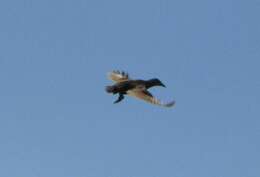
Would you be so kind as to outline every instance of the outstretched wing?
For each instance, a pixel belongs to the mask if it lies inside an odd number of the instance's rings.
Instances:
[[[108,78],[113,81],[116,82],[121,82],[125,81],[130,80],[128,73],[127,73],[123,71],[122,72],[118,71],[113,71],[109,73],[108,74]]]
[[[136,90],[132,90],[127,92],[130,96],[134,96],[135,97],[143,100],[150,103],[161,106],[167,107],[171,107],[175,105],[175,101],[167,102],[169,103],[164,103],[161,101],[155,98],[151,93],[146,90],[140,90],[134,89]]]

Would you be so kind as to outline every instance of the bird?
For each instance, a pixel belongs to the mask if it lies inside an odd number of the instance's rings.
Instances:
[[[108,78],[116,83],[105,87],[106,92],[109,93],[114,94],[118,94],[118,99],[113,104],[118,103],[122,101],[125,97],[125,95],[134,96],[132,97],[138,98],[152,104],[161,106],[166,107],[171,107],[175,105],[175,101],[173,101],[165,103],[154,97],[148,90],[150,88],[156,86],[166,87],[158,78],[154,78],[147,80],[143,80],[139,79],[135,80],[130,78],[128,73],[122,71],[115,70],[109,73],[108,74]]]

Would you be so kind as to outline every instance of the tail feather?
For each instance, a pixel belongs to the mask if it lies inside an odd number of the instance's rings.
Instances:
[[[114,86],[106,86],[106,92],[111,93],[116,93],[116,90]]]

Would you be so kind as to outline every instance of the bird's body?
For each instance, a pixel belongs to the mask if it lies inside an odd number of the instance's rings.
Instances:
[[[118,99],[113,103],[117,103],[123,100],[125,94],[132,96],[142,99],[151,103],[163,106],[169,107],[173,106],[175,102],[174,101],[166,104],[160,102],[160,101],[153,97],[153,95],[149,92],[148,91],[149,88],[156,86],[160,86],[165,87],[165,86],[159,79],[141,80],[133,80],[129,78],[128,74],[124,73],[126,72],[113,71],[113,72],[109,74],[109,78],[117,83],[113,84],[115,85],[105,87],[108,93],[119,94],[119,95]]]
[[[148,89],[156,85],[153,85],[157,83],[154,83],[150,80],[147,81],[143,80],[128,80],[126,81],[118,82],[112,86],[107,86],[109,87],[113,87],[112,89],[114,94],[119,93],[127,93],[127,91],[134,89]]]

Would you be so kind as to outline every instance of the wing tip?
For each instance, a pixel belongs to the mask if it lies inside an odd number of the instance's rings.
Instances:
[[[175,106],[176,102],[174,101],[172,101],[163,105],[166,107],[171,107]]]
[[[107,73],[108,78],[113,81],[118,82],[122,81],[130,79],[129,78],[129,74],[126,72],[124,71],[114,70],[112,71]]]

